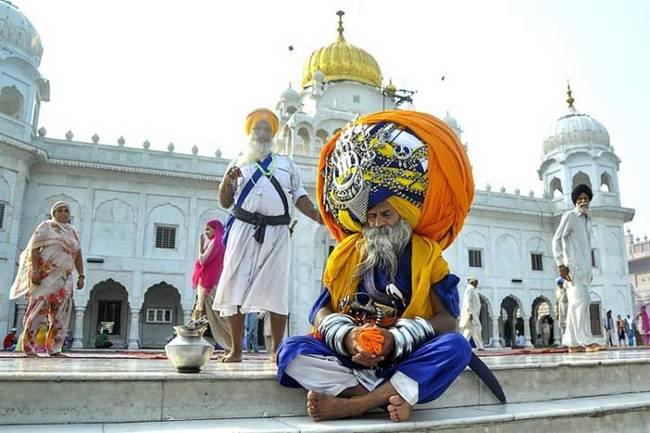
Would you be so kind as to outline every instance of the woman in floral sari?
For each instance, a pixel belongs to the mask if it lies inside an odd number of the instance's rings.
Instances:
[[[70,223],[70,205],[60,200],[51,207],[51,219],[44,221],[37,226],[26,248],[21,255],[19,269],[10,293],[11,300],[24,295],[29,303],[23,320],[22,349],[26,355],[33,356],[38,352],[55,356],[59,355],[67,332],[72,307],[73,271],[75,267],[78,273],[76,286],[80,290],[84,285],[83,262],[79,238],[75,229]],[[43,326],[47,327],[45,340],[36,339],[37,331]]]

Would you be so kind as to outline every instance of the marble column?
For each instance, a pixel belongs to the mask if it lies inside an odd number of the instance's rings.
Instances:
[[[26,310],[27,306],[28,305],[24,303],[20,303],[15,307],[17,307],[15,323],[19,334],[22,333],[23,327],[23,320]]]
[[[131,350],[135,350],[139,349],[139,337],[140,325],[139,321],[140,317],[140,310],[131,310],[130,318],[129,331],[129,335],[127,349]]]
[[[525,346],[528,347],[532,347],[531,338],[530,317],[531,316],[524,316],[526,317],[522,317],[522,318],[524,322],[524,335],[526,342]]]
[[[72,348],[83,348],[83,328],[84,322],[85,306],[75,306],[75,327],[73,333],[73,341]]]
[[[496,318],[492,318],[492,343],[491,347],[498,348],[502,347],[501,344],[500,340],[499,323],[499,319],[497,316]]]

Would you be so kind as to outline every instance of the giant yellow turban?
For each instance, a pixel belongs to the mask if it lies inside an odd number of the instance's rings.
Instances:
[[[279,120],[277,116],[270,110],[265,108],[260,108],[253,111],[246,117],[245,126],[245,130],[247,135],[251,135],[253,129],[258,122],[262,121],[266,121],[271,127],[273,135],[276,135],[279,125]]]
[[[412,248],[412,303],[403,315],[429,317],[434,315],[428,298],[431,285],[441,280],[450,271],[440,252],[451,244],[461,230],[473,199],[474,186],[471,168],[465,150],[455,134],[444,122],[426,113],[394,110],[375,113],[361,118],[348,125],[332,137],[321,151],[317,184],[317,192],[320,211],[326,225],[339,244],[328,260],[323,281],[332,296],[332,306],[335,310],[341,297],[357,290],[358,278],[353,275],[361,256],[357,245],[368,209],[385,200],[413,227]]]

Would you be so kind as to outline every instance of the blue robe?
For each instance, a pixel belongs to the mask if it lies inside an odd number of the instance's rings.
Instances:
[[[398,371],[404,374],[418,383],[418,403],[425,403],[440,397],[469,363],[471,355],[471,347],[462,335],[456,332],[450,332],[435,337],[418,348],[408,356],[394,362],[385,361],[376,367],[376,376],[387,381]],[[354,363],[350,358],[339,355],[332,350],[321,340],[310,335],[287,338],[281,345],[278,352],[278,366],[277,379],[284,386],[297,388],[301,385],[285,372],[287,367],[297,355],[307,355],[334,356],[346,367],[356,369],[365,369],[366,367]],[[448,275],[432,287],[450,314],[457,318],[460,311],[458,289],[458,277],[452,274]],[[398,269],[394,283],[403,294],[408,305],[411,299],[411,247],[410,242],[398,261]],[[322,307],[331,305],[330,292],[325,288],[315,303],[310,314],[310,323],[314,323],[315,316]],[[385,293],[385,288],[388,283],[388,273],[383,269],[375,269],[374,274],[375,287]],[[357,291],[362,293],[366,291],[362,281]]]

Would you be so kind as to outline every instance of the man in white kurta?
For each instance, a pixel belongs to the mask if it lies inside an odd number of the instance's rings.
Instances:
[[[600,350],[601,346],[595,343],[591,330],[589,310],[590,302],[589,287],[592,280],[592,248],[591,243],[592,233],[591,220],[588,214],[590,202],[593,196],[590,188],[583,184],[577,186],[572,193],[572,199],[576,207],[564,214],[553,238],[553,251],[560,275],[565,281],[565,285],[568,301],[568,309],[566,321],[566,328],[562,338],[562,343],[569,348],[569,352]]]
[[[480,322],[480,312],[481,306],[480,297],[478,291],[478,280],[471,276],[468,280],[468,284],[464,292],[463,297],[459,326],[463,334],[466,339],[472,339],[477,349],[482,350],[484,347],[482,337],[482,326]]]
[[[290,257],[289,224],[267,225],[263,228],[263,238],[260,243],[258,226],[235,217],[227,230],[227,240],[223,270],[215,295],[213,309],[219,311],[222,316],[228,316],[232,331],[231,352],[221,359],[225,362],[241,362],[243,327],[243,315],[250,312],[255,313],[267,310],[271,315],[272,346],[270,350],[273,360],[277,348],[283,337],[288,311],[288,280]],[[251,139],[243,155],[229,165],[219,190],[220,203],[226,209],[233,205],[251,214],[267,217],[283,217],[295,205],[303,214],[320,223],[320,216],[302,185],[298,168],[290,158],[273,152],[273,137],[277,131],[279,120],[270,110],[259,109],[248,115],[245,128]],[[252,187],[241,204],[237,206],[243,190],[259,169],[261,175],[251,183]],[[282,197],[271,181],[272,176],[276,180],[289,207],[285,209]],[[258,229],[258,238],[254,237]]]

